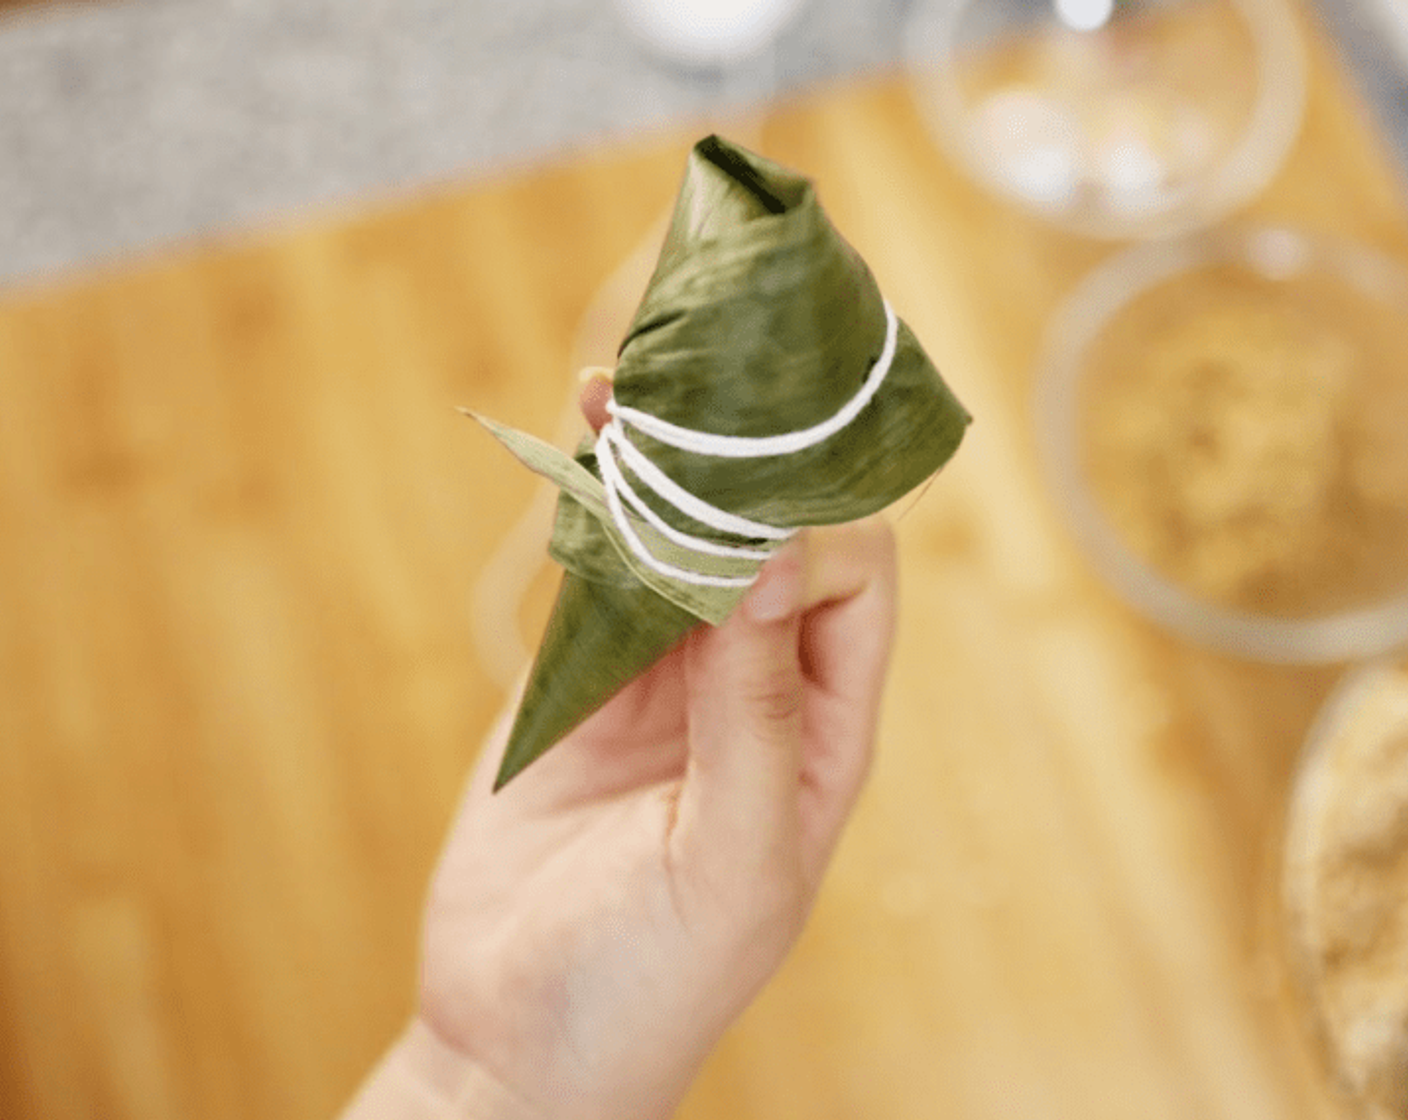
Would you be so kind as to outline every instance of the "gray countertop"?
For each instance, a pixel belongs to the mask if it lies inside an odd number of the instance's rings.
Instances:
[[[624,32],[609,0],[358,0],[139,0],[82,7],[24,9],[0,19],[0,284],[24,283],[152,247],[281,220],[351,199],[386,196],[436,181],[486,175],[599,141],[850,75],[896,68],[911,0],[810,0],[765,59],[728,72],[684,71],[652,57]],[[1380,113],[1381,124],[1408,166],[1408,76],[1367,9],[1386,0],[1320,0],[1319,6]]]

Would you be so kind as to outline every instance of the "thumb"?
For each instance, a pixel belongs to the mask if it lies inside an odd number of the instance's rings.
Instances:
[[[798,537],[769,561],[748,595],[723,627],[700,629],[689,650],[687,673],[690,751],[688,778],[681,793],[681,822],[696,825],[710,846],[744,860],[749,852],[766,858],[777,844],[795,835],[804,682],[799,659],[800,618],[804,601],[805,541]]]

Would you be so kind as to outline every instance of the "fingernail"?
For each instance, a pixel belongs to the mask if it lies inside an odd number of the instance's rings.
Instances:
[[[759,623],[775,623],[787,618],[800,609],[802,596],[802,568],[800,554],[795,546],[789,546],[764,565],[757,581],[750,590],[744,601],[744,608],[751,619]]]
[[[579,383],[586,384],[594,380],[601,380],[610,384],[613,379],[614,370],[608,367],[598,366],[590,366],[582,369],[578,375]]]

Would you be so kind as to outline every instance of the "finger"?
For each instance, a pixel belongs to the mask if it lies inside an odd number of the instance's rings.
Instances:
[[[724,625],[699,631],[687,650],[686,668],[690,763],[679,804],[679,820],[685,834],[703,841],[709,859],[747,875],[782,857],[794,841],[804,683],[798,655],[800,613],[803,605],[805,545],[798,539],[768,562],[753,590]]]
[[[876,702],[886,671],[895,626],[897,591],[897,564],[893,531],[881,517],[872,517],[859,522],[811,531],[808,557],[803,638],[803,665],[808,681],[825,693],[849,702]]]
[[[579,395],[579,404],[584,417],[594,432],[599,432],[609,420],[609,414],[606,407],[612,395],[612,383],[607,370],[597,368],[584,371],[585,380]]]
[[[812,877],[818,879],[862,788],[872,762],[877,723],[893,639],[896,614],[896,566],[893,534],[883,521],[877,518],[813,534],[808,566],[808,609],[804,615],[800,643],[802,668],[808,684],[799,799],[804,863]]]

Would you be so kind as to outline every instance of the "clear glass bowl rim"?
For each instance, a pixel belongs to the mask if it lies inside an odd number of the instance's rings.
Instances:
[[[1080,210],[1043,206],[1011,188],[971,133],[956,69],[947,62],[953,58],[960,16],[978,0],[928,0],[919,4],[910,18],[905,37],[907,61],[912,73],[928,73],[935,82],[937,98],[915,95],[941,143],[977,181],[996,194],[1058,226],[1098,239],[1168,238],[1213,225],[1259,194],[1279,171],[1301,131],[1307,94],[1307,49],[1295,17],[1283,0],[1230,0],[1244,18],[1256,44],[1259,85],[1249,124],[1235,148],[1197,192],[1179,191],[1170,207],[1122,216],[1110,212],[1094,217]]]
[[[1195,597],[1156,573],[1125,546],[1096,503],[1079,466],[1078,403],[1084,355],[1106,324],[1137,296],[1156,285],[1215,263],[1242,262],[1274,278],[1288,279],[1304,270],[1328,271],[1356,288],[1403,309],[1403,321],[1408,324],[1408,268],[1375,248],[1280,227],[1264,226],[1220,229],[1175,240],[1137,244],[1109,258],[1079,283],[1056,313],[1047,332],[1032,401],[1037,448],[1045,479],[1075,538],[1101,576],[1136,611],[1171,630],[1228,653],[1266,662],[1310,664],[1355,660],[1381,655],[1408,642],[1408,590],[1368,607],[1301,619],[1276,618],[1220,608]]]

